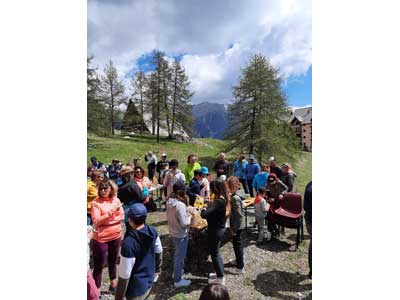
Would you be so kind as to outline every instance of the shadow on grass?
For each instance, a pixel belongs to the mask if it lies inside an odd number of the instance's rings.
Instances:
[[[256,290],[264,295],[268,297],[280,299],[285,300],[295,300],[299,299],[299,295],[286,295],[287,292],[293,293],[306,292],[311,291],[312,283],[300,284],[304,280],[308,279],[307,275],[304,275],[282,271],[275,270],[273,271],[259,274],[253,282]]]

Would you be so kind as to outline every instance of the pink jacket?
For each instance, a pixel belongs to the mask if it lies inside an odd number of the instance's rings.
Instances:
[[[95,229],[93,239],[97,241],[102,243],[117,239],[122,236],[122,231],[121,222],[124,218],[124,211],[121,205],[122,205],[120,201],[117,197],[112,198],[96,198],[96,200],[92,201],[91,215]],[[115,209],[116,206],[121,206],[116,212]],[[113,212],[109,214],[110,210]]]

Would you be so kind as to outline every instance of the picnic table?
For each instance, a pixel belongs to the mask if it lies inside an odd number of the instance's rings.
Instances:
[[[162,199],[162,195],[163,185],[161,184],[157,184],[152,186],[149,188],[149,192],[151,195],[151,197],[154,201],[154,192],[156,192],[155,198],[155,202],[158,203],[159,208],[161,211],[161,207],[163,203]]]

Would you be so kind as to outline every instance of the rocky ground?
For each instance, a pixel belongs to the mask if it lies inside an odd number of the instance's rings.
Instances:
[[[278,299],[282,300],[311,299],[311,280],[307,278],[308,270],[307,252],[309,243],[309,238],[304,225],[304,240],[297,251],[295,250],[296,230],[292,229],[285,229],[285,234],[273,239],[261,246],[256,246],[257,231],[252,228],[246,236],[244,253],[246,273],[241,275],[235,275],[230,272],[234,267],[227,262],[231,259],[235,259],[232,244],[227,240],[221,248],[225,267],[226,285],[232,299]],[[186,262],[186,271],[185,278],[192,280],[192,285],[187,288],[175,289],[171,278],[172,270],[173,247],[168,235],[168,229],[165,212],[155,212],[149,214],[148,223],[156,227],[163,243],[163,265],[161,274],[150,295],[149,300],[165,300],[169,299],[182,300],[197,300],[202,290],[207,284],[207,274],[213,271],[210,258],[198,263],[192,259]],[[109,281],[107,267],[104,271],[103,284],[101,288],[102,300],[115,299],[108,292]],[[197,251],[203,251],[205,245],[201,242],[204,235],[197,238],[197,244],[192,244]],[[249,224],[254,223],[254,218],[249,216]]]

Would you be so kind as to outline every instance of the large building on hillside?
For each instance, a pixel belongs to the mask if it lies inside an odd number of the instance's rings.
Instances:
[[[312,106],[307,106],[305,107],[294,107],[290,108],[290,117],[289,122],[295,130],[296,135],[299,139],[299,143],[300,143],[303,150],[312,152]]]

